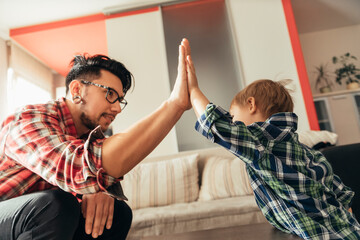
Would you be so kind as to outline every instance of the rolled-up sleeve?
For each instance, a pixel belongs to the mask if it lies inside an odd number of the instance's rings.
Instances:
[[[333,184],[333,190],[337,197],[337,200],[347,209],[351,208],[353,197],[355,194],[350,188],[343,184],[342,180],[336,175],[334,173]]]
[[[228,112],[222,108],[211,103],[207,105],[204,113],[199,117],[195,125],[195,129],[204,136],[211,141],[220,145],[224,147],[244,161],[248,163],[260,159],[263,148],[254,135],[250,131],[243,122],[239,121],[235,122],[232,121],[232,118]]]
[[[90,132],[87,139],[79,139],[63,132],[60,121],[54,114],[38,111],[31,111],[29,112],[23,112],[16,121],[12,122],[9,126],[5,147],[5,153],[6,157],[11,159],[37,175],[50,184],[57,186],[65,191],[72,192],[79,194],[88,194],[103,191],[118,199],[127,200],[123,193],[120,182],[121,178],[115,178],[107,174],[102,167],[102,145],[105,138],[99,126]]]

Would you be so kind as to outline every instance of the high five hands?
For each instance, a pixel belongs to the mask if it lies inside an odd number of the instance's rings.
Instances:
[[[192,106],[197,117],[198,117],[205,111],[206,107],[209,103],[209,101],[205,95],[202,92],[199,87],[196,75],[195,69],[191,56],[191,51],[189,42],[185,37],[182,41],[180,46],[184,49],[184,54],[186,59],[185,63],[186,67],[186,77],[188,90],[188,94],[190,102]],[[180,60],[180,55],[179,58]]]
[[[189,42],[185,37],[179,46],[178,70],[178,73],[174,87],[170,97],[170,100],[174,101],[178,105],[181,110],[185,111],[191,108],[191,104],[190,97],[192,91],[198,89],[198,84],[193,63],[191,57],[191,51]]]
[[[187,79],[188,88],[189,94],[191,97],[191,92],[196,89],[198,88],[198,84],[196,76],[194,64],[193,64],[191,56],[191,50],[189,42],[186,38],[184,38],[181,43],[181,46],[183,46],[185,51],[186,61]]]

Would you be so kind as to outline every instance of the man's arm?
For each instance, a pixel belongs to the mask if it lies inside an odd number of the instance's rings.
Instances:
[[[142,160],[158,145],[169,132],[185,111],[191,107],[189,97],[186,75],[185,49],[183,45],[179,45],[179,52],[178,75],[172,92],[168,100],[167,100],[156,110],[153,113],[136,123],[125,132],[113,135],[104,141],[102,151],[102,165],[105,170],[110,176],[117,177],[123,176]]]

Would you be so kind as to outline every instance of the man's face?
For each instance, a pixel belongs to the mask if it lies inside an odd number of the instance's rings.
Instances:
[[[102,88],[97,86],[82,83],[84,87],[83,103],[80,109],[82,111],[80,115],[80,119],[83,125],[89,129],[93,129],[99,125],[101,125],[102,132],[106,130],[115,118],[117,114],[121,112],[119,100],[112,104],[106,100],[107,89]],[[101,77],[91,82],[109,87],[115,90],[121,98],[124,94],[123,91],[123,87],[121,82],[119,78],[113,74],[105,70],[101,70]]]

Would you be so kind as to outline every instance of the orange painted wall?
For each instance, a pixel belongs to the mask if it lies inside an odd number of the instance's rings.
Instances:
[[[105,20],[105,17],[101,14],[86,17],[50,23],[15,29],[11,30],[10,33],[11,38],[53,69],[65,77],[69,70],[69,64],[74,55],[83,53],[96,54],[108,54],[107,46]]]
[[[282,0],[285,15],[289,33],[292,47],[297,69],[299,79],[304,100],[305,106],[307,112],[310,128],[312,130],[320,130],[317,116],[315,108],[312,94],[310,84],[308,77],[303,55],[300,41],[291,4],[291,0]]]
[[[144,13],[158,10],[158,7],[144,9],[106,16],[102,13],[88,16],[47,23],[13,29],[10,30],[10,37],[27,50],[61,75],[66,76],[70,69],[69,64],[74,55],[85,53],[93,54],[101,54],[108,55],[106,25],[105,21],[108,19]]]

